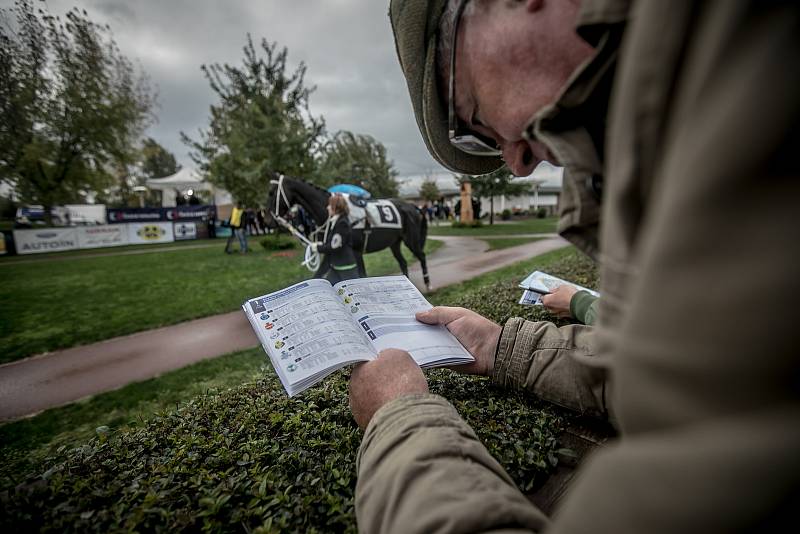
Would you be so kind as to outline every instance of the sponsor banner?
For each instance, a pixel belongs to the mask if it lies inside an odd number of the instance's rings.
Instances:
[[[195,222],[174,222],[174,236],[175,240],[184,240],[197,239],[197,228]]]
[[[172,223],[166,222],[152,222],[148,223],[128,223],[128,240],[130,244],[145,244],[170,242],[174,241],[173,228]]]
[[[116,223],[136,222],[155,221],[160,221],[165,219],[163,208],[109,208],[106,212],[108,222],[113,224]]]
[[[164,208],[108,208],[106,212],[108,222],[113,224],[120,223],[134,222],[192,220],[201,220],[207,217],[210,211],[216,216],[216,206],[212,205],[187,205],[183,206]]]
[[[75,228],[49,228],[38,230],[14,230],[13,234],[18,254],[28,254],[54,252],[78,249],[78,245],[77,232]]]
[[[101,225],[99,226],[85,226],[76,228],[79,248],[83,249],[118,246],[128,244],[128,228],[124,225]]]
[[[183,206],[178,206],[175,208],[171,208],[174,212],[174,220],[192,220],[199,221],[208,217],[210,211],[216,219],[216,206],[212,205],[185,205]]]

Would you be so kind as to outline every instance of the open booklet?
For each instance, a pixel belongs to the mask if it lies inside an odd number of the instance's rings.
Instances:
[[[289,396],[294,396],[346,365],[375,359],[382,349],[395,348],[407,351],[422,368],[468,364],[475,360],[443,325],[425,325],[415,319],[415,313],[433,307],[404,275],[346,280],[332,286],[327,280],[314,279],[299,283],[282,290],[246,301],[243,308]]]
[[[561,285],[570,285],[580,290],[584,290],[597,297],[600,296],[598,292],[548,274],[540,271],[534,271],[520,283],[519,287],[525,289],[519,303],[525,305],[542,305],[541,297],[551,292]]]

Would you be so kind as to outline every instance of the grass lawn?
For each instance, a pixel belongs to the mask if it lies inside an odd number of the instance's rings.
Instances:
[[[521,237],[517,238],[511,237],[513,238],[483,238],[482,240],[489,244],[489,250],[498,250],[527,244],[544,239],[542,238],[537,238]]]
[[[59,446],[74,447],[94,436],[96,427],[106,426],[114,430],[124,427],[140,425],[156,413],[172,409],[209,390],[220,390],[251,382],[264,375],[262,368],[266,362],[263,350],[259,347],[198,363],[147,381],[137,383],[64,407],[51,409],[33,417],[0,426],[0,489],[12,483],[45,458],[56,453]],[[511,316],[520,316],[535,320],[555,320],[542,308],[516,305],[522,291],[516,285],[533,270],[540,269],[590,287],[597,287],[597,273],[591,262],[571,247],[554,251],[434,292],[428,298],[433,304],[469,307],[501,324]]]
[[[0,272],[3,282],[0,286],[0,364],[35,354],[88,343],[202,317],[235,310],[248,298],[279,289],[310,276],[309,271],[300,265],[301,250],[297,249],[295,257],[287,257],[265,250],[252,238],[250,255],[223,254],[224,241],[211,248],[186,248],[155,253],[96,257],[88,253],[77,254],[59,261],[38,260],[17,264],[13,260],[0,262]],[[367,272],[374,277],[400,271],[389,249],[365,257]],[[425,246],[428,254],[442,244],[430,238]],[[403,252],[409,261],[413,259],[409,250]]]
[[[490,225],[485,220],[483,226],[476,228],[454,228],[450,226],[436,226],[432,224],[428,226],[428,235],[461,236],[481,236],[504,235],[526,234],[541,233],[554,233],[556,230],[557,218],[532,218],[509,222],[495,221],[495,224]]]

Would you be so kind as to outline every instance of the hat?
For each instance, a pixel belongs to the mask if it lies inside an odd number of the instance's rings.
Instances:
[[[447,106],[440,97],[436,72],[436,45],[438,24],[448,0],[391,0],[389,13],[399,61],[406,80],[418,126],[429,152],[441,164],[452,171],[473,175],[487,174],[504,165],[502,159],[496,156],[477,156],[468,154],[451,145],[448,134],[448,115]]]

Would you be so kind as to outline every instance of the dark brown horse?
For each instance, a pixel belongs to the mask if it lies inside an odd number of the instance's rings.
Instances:
[[[402,254],[401,246],[403,242],[420,262],[426,288],[431,289],[424,250],[427,233],[427,222],[425,218],[413,204],[397,199],[390,199],[400,214],[402,229],[373,228],[369,230],[353,229],[353,246],[360,276],[366,276],[363,258],[363,254],[390,248],[404,275],[408,276],[408,265]],[[295,178],[283,177],[279,180],[273,180],[267,200],[267,209],[270,214],[268,223],[273,225],[272,213],[285,218],[293,205],[300,205],[311,217],[320,228],[328,218],[326,207],[331,193],[317,186]],[[315,274],[315,278],[324,275],[324,266]]]

